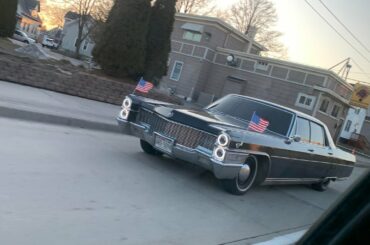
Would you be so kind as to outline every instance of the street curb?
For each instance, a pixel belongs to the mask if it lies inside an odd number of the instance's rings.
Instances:
[[[0,106],[0,117],[2,117],[22,120],[59,125],[64,126],[68,126],[77,128],[81,128],[95,130],[110,132],[114,132],[115,133],[120,132],[119,128],[117,124],[112,124],[76,118],[53,115],[39,112],[35,112],[24,110]]]

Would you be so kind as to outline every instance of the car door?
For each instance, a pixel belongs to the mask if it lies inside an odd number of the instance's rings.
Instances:
[[[311,135],[311,131],[310,122],[308,119],[297,117],[293,136],[299,136],[300,140],[299,142],[293,141],[290,146],[290,155],[291,159],[290,160],[291,166],[295,166],[291,169],[294,169],[294,178],[312,178],[312,174],[314,167],[312,164],[312,159],[314,159],[315,149],[314,145],[310,144]]]
[[[296,120],[295,125],[290,136],[299,136],[300,141],[286,141],[286,149],[278,152],[276,151],[272,158],[272,165],[270,174],[270,178],[283,179],[304,179],[321,178],[326,177],[331,165],[323,163],[327,160],[329,148],[325,145],[326,142],[323,127],[305,118],[297,117]]]
[[[310,178],[311,167],[310,161],[313,157],[312,147],[310,143],[310,124],[309,120],[297,116],[294,127],[291,133],[291,136],[299,136],[300,140],[299,142],[288,140],[285,141],[284,148],[278,151],[275,150],[273,155],[271,156],[272,162],[270,174],[269,178],[276,179],[295,179]]]
[[[323,126],[315,122],[310,121],[310,146],[311,146],[309,150],[312,151],[311,165],[310,169],[310,173],[309,173],[312,178],[321,178],[328,177],[331,166],[330,161],[331,163],[331,159],[333,152],[329,146],[325,130]]]

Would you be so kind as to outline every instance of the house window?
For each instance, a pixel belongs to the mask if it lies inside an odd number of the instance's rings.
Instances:
[[[201,33],[187,30],[185,32],[184,30],[183,39],[184,39],[192,41],[199,42],[201,41],[202,35]]]
[[[76,38],[74,46],[77,47],[77,42],[78,38]]]
[[[89,42],[88,40],[85,40],[83,48],[83,50],[87,50]]]
[[[348,120],[345,126],[345,131],[348,132],[349,132],[352,122],[351,120]]]
[[[340,110],[340,106],[336,105],[334,105],[331,113],[331,116],[336,117],[338,116]]]
[[[360,112],[360,108],[356,108],[355,110],[355,114],[358,115]]]
[[[299,93],[297,100],[295,105],[299,107],[305,108],[311,110],[312,110],[314,103],[316,99],[316,97],[308,95],[301,93]]]
[[[255,64],[255,68],[260,70],[267,71],[268,69],[268,64],[267,62],[259,61]]]
[[[319,110],[322,112],[326,113],[329,105],[329,100],[325,99],[324,98],[322,102]]]
[[[171,80],[178,81],[180,80],[181,74],[183,68],[183,64],[185,63],[179,61],[175,61],[173,67],[172,72],[170,78]]]

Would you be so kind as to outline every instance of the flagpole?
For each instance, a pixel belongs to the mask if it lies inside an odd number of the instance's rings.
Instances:
[[[135,95],[136,90],[137,86],[138,85],[136,85],[133,92],[132,91],[132,95]],[[139,84],[140,82],[143,78],[142,76],[139,81]]]

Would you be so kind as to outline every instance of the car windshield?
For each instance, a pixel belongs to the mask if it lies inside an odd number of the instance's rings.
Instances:
[[[268,125],[267,130],[285,136],[288,134],[294,117],[294,114],[284,109],[255,100],[246,97],[230,95],[225,97],[205,109],[209,110],[213,112],[225,114],[245,121],[250,122],[254,114],[260,118],[268,121]]]

